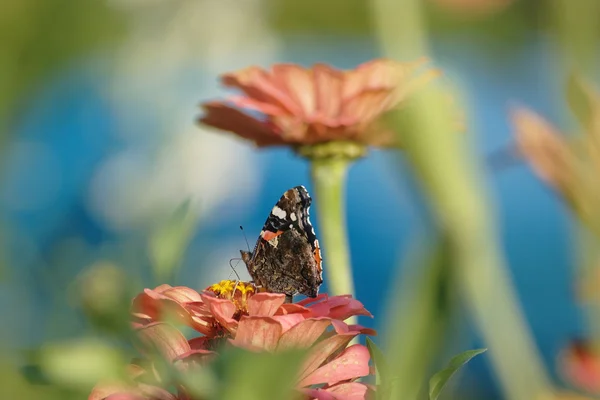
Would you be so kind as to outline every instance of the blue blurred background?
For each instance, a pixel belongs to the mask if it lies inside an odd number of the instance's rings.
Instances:
[[[48,339],[69,337],[87,328],[69,300],[69,289],[81,272],[103,259],[135,272],[149,267],[145,238],[159,220],[188,199],[198,221],[175,283],[200,288],[232,276],[228,262],[247,246],[238,225],[243,225],[251,246],[273,204],[286,189],[302,183],[310,188],[308,164],[285,148],[257,150],[244,141],[194,125],[200,102],[225,95],[218,83],[218,74],[249,65],[286,61],[309,65],[322,61],[345,69],[381,55],[356,2],[345,6],[350,16],[336,22],[323,16],[311,18],[310,4],[303,8],[291,2],[184,2],[112,0],[100,7],[107,15],[106,26],[82,29],[81,45],[41,72],[34,72],[6,103],[0,187],[0,205],[4,253],[0,295],[6,303],[19,305],[2,309],[3,316],[16,323],[3,327],[0,333],[18,347],[34,346]],[[526,104],[557,123],[565,123],[557,49],[551,37],[526,19],[535,7],[517,2],[471,16],[466,8],[456,10],[431,2],[433,64],[445,71],[444,79],[460,88],[468,113],[468,124],[479,156],[490,162],[498,151],[509,148],[513,139],[507,116],[511,105]],[[554,370],[555,356],[568,339],[585,331],[574,299],[570,216],[558,197],[537,180],[526,165],[508,159],[506,164],[488,162],[487,178],[493,193],[504,248],[522,305],[549,369]],[[374,149],[351,168],[347,188],[348,224],[357,296],[377,318],[360,322],[373,326],[384,311],[385,294],[414,238],[428,223],[427,209],[402,155]],[[466,396],[491,399],[500,396],[483,358],[472,362],[460,382]],[[69,34],[57,24],[46,28],[62,31],[67,42],[76,40],[78,23]],[[459,345],[464,348],[482,344],[472,332]],[[80,15],[80,24],[90,24],[98,10]],[[25,10],[12,11],[23,16],[22,24],[32,23]],[[21,53],[20,63],[27,63],[26,52],[37,49],[32,45]],[[56,0],[56,6],[66,9],[76,7]],[[44,31],[32,29],[32,37],[41,38]],[[5,82],[20,73],[19,63]],[[30,62],[43,63],[46,59],[39,55]],[[236,267],[244,279],[243,265]]]

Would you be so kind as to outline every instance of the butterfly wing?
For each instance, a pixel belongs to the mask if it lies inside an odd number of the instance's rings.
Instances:
[[[246,264],[249,272],[256,284],[263,287],[269,292],[284,293],[290,296],[299,293],[315,298],[322,283],[322,262],[319,244],[309,218],[309,208],[312,201],[304,186],[297,186],[285,192],[271,211],[262,230],[252,253],[241,251],[242,258]]]

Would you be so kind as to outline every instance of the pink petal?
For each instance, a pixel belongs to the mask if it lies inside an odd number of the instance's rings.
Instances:
[[[136,332],[144,348],[142,352],[147,353],[156,350],[167,360],[172,361],[180,355],[190,351],[190,347],[186,339],[181,332],[171,325],[167,323],[158,322],[148,325],[140,329]]]
[[[295,326],[306,319],[302,314],[290,314],[286,315],[278,315],[271,317],[280,323],[282,327],[282,333],[286,332],[291,328]]]
[[[388,109],[388,100],[391,98],[392,92],[386,89],[381,89],[375,90],[364,91],[358,95],[349,100],[344,103],[340,118],[347,124],[353,123],[354,124],[360,123],[365,125],[375,119],[381,116],[383,112]]]
[[[235,339],[231,340],[232,345],[249,349],[258,349],[272,351],[276,349],[278,341],[282,333],[282,325],[271,317],[247,317],[245,316],[240,319]]]
[[[297,114],[302,111],[299,106],[289,95],[287,88],[280,86],[275,78],[264,70],[258,67],[250,67],[239,71],[223,75],[222,80],[225,85],[239,88],[250,97],[266,103],[274,104],[281,107],[291,114]]]
[[[561,352],[558,360],[560,372],[567,381],[572,385],[589,393],[596,394],[600,394],[600,357],[592,351],[591,345],[585,341],[579,340],[573,342],[565,349]]]
[[[172,288],[172,286],[168,284],[162,284],[158,286],[152,290],[159,293],[161,293],[171,288]]]
[[[309,355],[303,364],[303,366],[300,370],[299,379],[303,379],[312,373],[323,364],[324,361],[339,349],[346,346],[357,334],[342,334],[340,335],[335,335],[321,341],[314,346],[310,351]]]
[[[201,105],[206,114],[198,120],[205,124],[223,130],[230,131],[243,138],[249,139],[253,141],[259,146],[280,145],[285,143],[274,131],[272,127],[268,124],[258,120],[242,112],[237,109],[220,102],[212,102]]]
[[[234,315],[236,311],[236,307],[232,301],[225,299],[221,299],[204,294],[201,295],[201,296],[204,303],[208,305],[213,317],[224,327],[227,329],[234,329],[237,325],[237,321],[233,319],[233,315]]]
[[[338,400],[335,396],[328,392],[324,390],[320,389],[309,389],[303,388],[305,389],[301,389],[301,392],[307,395],[310,399],[317,400]]]
[[[362,334],[373,336],[377,336],[377,331],[374,329],[368,328],[361,325],[355,324],[353,325],[348,325],[349,330],[358,332]]]
[[[282,335],[278,345],[278,350],[285,350],[291,348],[307,348],[311,346],[316,342],[331,323],[330,319],[307,319],[297,324]]]
[[[307,318],[312,314],[311,311],[307,308],[296,303],[286,303],[281,306],[277,311],[275,315],[299,314],[303,315]]]
[[[346,296],[334,296],[324,301],[309,307],[315,317],[319,316],[328,317],[335,319],[344,320],[351,316],[358,315],[372,316],[364,307],[364,305],[359,301]]]
[[[304,68],[294,64],[276,64],[272,66],[273,79],[279,86],[285,88],[288,94],[299,107],[301,113],[294,113],[299,116],[305,118],[312,116],[315,111],[315,105],[314,82],[312,76],[312,72]]]
[[[308,306],[311,304],[315,304],[321,301],[321,300],[329,298],[328,294],[326,293],[321,293],[314,298],[310,298],[308,297],[302,300],[295,303],[293,304],[304,306]],[[344,297],[342,296],[337,296],[340,297]]]
[[[200,301],[201,299],[200,294],[196,291],[188,287],[180,286],[165,289],[162,293],[165,296],[182,303],[189,302]]]
[[[118,394],[122,393],[127,394],[132,394],[133,389],[128,385],[124,383],[120,382],[115,382],[111,383],[105,382],[101,382],[94,387],[92,391],[88,397],[88,400],[101,400],[105,399],[114,394]]]
[[[199,366],[203,366],[208,365],[216,356],[218,354],[212,351],[204,350],[192,350],[188,352],[179,356],[174,362],[175,365],[182,370],[186,370],[195,368]]]
[[[268,293],[258,293],[249,298],[247,303],[248,305],[248,314],[251,316],[273,316],[277,312],[279,308],[285,301],[285,295],[283,294]]]
[[[313,67],[313,71],[315,84],[316,107],[318,118],[327,124],[331,124],[339,116],[341,108],[341,94],[343,79],[343,74],[327,65],[323,64],[318,64]]]
[[[360,377],[365,376],[369,374],[369,353],[367,347],[357,344],[346,348],[338,357],[322,366],[300,381],[299,386],[308,386],[316,384],[326,383],[330,385],[343,381]]]
[[[205,336],[201,336],[188,340],[189,345],[192,350],[208,350],[208,341],[211,339]]]
[[[348,382],[332,386],[324,390],[334,395],[336,399],[355,400],[365,400],[368,389],[367,386],[361,383],[353,382]]]
[[[273,116],[288,115],[285,110],[277,106],[267,103],[256,100],[255,99],[243,96],[231,96],[227,98],[230,103],[240,108],[244,109],[248,109],[257,111],[266,115]]]

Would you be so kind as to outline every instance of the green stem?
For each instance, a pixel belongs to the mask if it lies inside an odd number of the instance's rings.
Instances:
[[[341,157],[335,158],[314,159],[311,164],[311,173],[318,202],[318,217],[324,264],[324,269],[330,292],[335,295],[348,294],[354,294],[354,288],[351,269],[348,244],[346,235],[345,206],[345,182],[350,160]]]
[[[448,235],[457,271],[458,288],[475,323],[489,348],[492,364],[508,399],[541,399],[553,392],[549,380],[522,312],[500,249],[493,222],[493,212],[479,172],[484,169],[474,160],[474,153],[465,135],[448,128],[454,119],[441,93],[424,91],[411,100],[412,107],[406,119],[397,118],[399,128],[404,121],[409,123],[402,132],[402,139],[411,162],[437,215],[440,226]],[[382,45],[391,58],[402,58],[407,55],[427,55],[427,36],[421,20],[421,3],[417,0],[396,1],[388,0],[376,0],[373,5]],[[405,48],[397,46],[400,40]]]

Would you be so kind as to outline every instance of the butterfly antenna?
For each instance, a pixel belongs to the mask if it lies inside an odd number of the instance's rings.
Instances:
[[[240,259],[238,258],[234,258],[229,260],[229,264],[233,272],[236,276],[237,277],[237,281],[240,281],[241,279],[235,268],[239,263]],[[239,262],[234,266],[232,265],[232,261],[234,260],[236,260]],[[237,287],[237,282],[236,285]],[[234,291],[235,293],[235,288]],[[231,274],[230,275],[231,277]]]
[[[243,226],[240,225],[240,230],[242,231],[246,244],[247,244],[248,252],[251,252],[247,238],[245,234],[245,230],[244,232]]]

